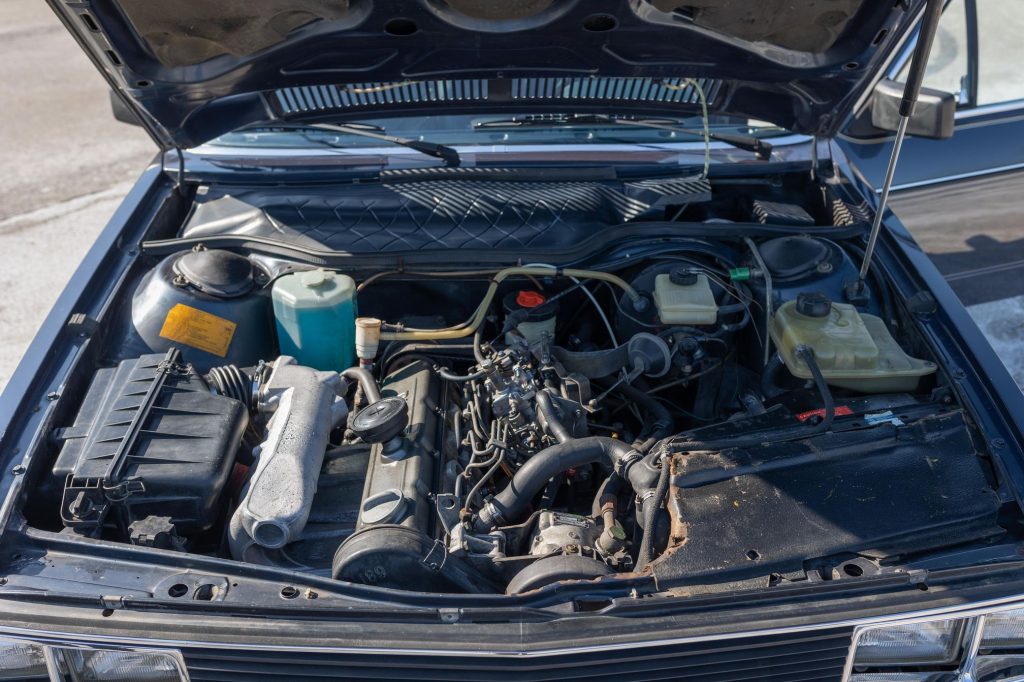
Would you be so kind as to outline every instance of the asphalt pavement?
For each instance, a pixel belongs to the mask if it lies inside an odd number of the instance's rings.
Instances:
[[[156,153],[156,147],[141,129],[113,121],[105,82],[42,0],[0,0],[0,169],[0,286],[5,293],[0,299],[0,390],[6,383],[23,352],[82,257],[134,181]],[[969,309],[1024,387],[1024,296],[1019,296],[1020,272],[1007,271],[1000,289]],[[950,276],[979,267],[989,267],[986,234],[937,233],[909,224],[912,231]],[[944,262],[942,253],[967,253],[966,260]],[[1005,245],[1008,235],[990,241]],[[1024,246],[1024,224],[1019,241]]]

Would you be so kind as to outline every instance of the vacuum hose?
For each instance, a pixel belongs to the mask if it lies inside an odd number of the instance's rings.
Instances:
[[[368,404],[375,403],[381,399],[380,390],[371,372],[367,369],[363,367],[351,367],[342,371],[340,375],[347,380],[357,382],[361,388]]]
[[[473,335],[483,322],[488,310],[501,282],[512,276],[533,276],[540,277],[551,276],[574,277],[582,279],[592,279],[607,282],[622,289],[637,307],[647,302],[635,289],[622,279],[615,275],[599,271],[557,268],[553,266],[508,267],[494,274],[482,301],[470,319],[458,325],[436,329],[403,329],[395,331],[381,331],[379,339],[383,341],[406,341],[456,339]]]

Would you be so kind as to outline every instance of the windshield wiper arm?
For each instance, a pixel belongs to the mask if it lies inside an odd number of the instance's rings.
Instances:
[[[679,125],[672,119],[639,119],[598,114],[576,114],[558,118],[545,117],[535,118],[531,117],[486,121],[475,124],[474,129],[488,129],[544,127],[603,124],[631,126],[640,128],[657,129],[699,136],[704,136],[703,130],[686,128]],[[772,145],[756,136],[714,132],[709,131],[707,139],[728,144],[737,148],[753,152],[761,159],[769,160],[772,150]]]
[[[271,127],[300,130],[318,130],[348,134],[379,140],[415,150],[426,155],[444,160],[448,167],[459,167],[461,159],[458,153],[454,148],[440,144],[426,141],[404,138],[387,134],[377,127],[363,124],[340,124],[312,123],[299,125],[289,124],[278,124]]]

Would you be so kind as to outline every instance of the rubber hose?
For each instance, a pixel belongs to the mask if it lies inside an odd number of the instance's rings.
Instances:
[[[778,375],[784,364],[780,355],[776,353],[771,358],[762,375],[761,386],[762,395],[766,398],[773,398],[784,392],[778,387],[777,382]]]
[[[618,474],[613,472],[610,476],[609,475],[599,487],[592,502],[592,509],[591,514],[596,517],[600,515],[601,511],[601,499],[606,496],[614,496],[616,497],[620,494],[623,480]]]
[[[835,406],[834,399],[816,360],[813,349],[808,346],[802,345],[796,348],[795,354],[806,363],[811,373],[824,407],[824,418],[817,426],[823,432],[829,431],[835,416]]]
[[[358,382],[369,405],[381,400],[381,395],[380,390],[371,372],[365,368],[359,367],[352,367],[340,372],[341,376],[348,380]]]
[[[657,485],[653,494],[643,502],[643,536],[638,554],[638,558],[635,571],[642,571],[650,562],[653,558],[653,546],[659,513],[668,491],[670,477],[669,472],[669,463],[663,459]]]
[[[817,389],[821,397],[824,409],[824,418],[818,424],[808,427],[804,424],[772,431],[761,431],[736,437],[710,441],[692,440],[680,440],[667,443],[671,448],[678,451],[719,450],[729,448],[749,447],[769,441],[775,443],[806,438],[824,433],[830,429],[835,417],[835,406],[834,399],[817,363],[811,348],[804,346],[799,346],[795,353],[805,361],[811,373]]]
[[[651,421],[646,425],[647,435],[645,439],[635,441],[631,447],[639,452],[647,453],[658,441],[671,435],[674,430],[674,420],[666,406],[649,394],[631,385],[623,383],[617,390],[624,396],[640,405],[642,409],[646,411]]]
[[[473,334],[472,348],[474,357],[477,363],[481,365],[486,361],[486,357],[482,349],[482,343],[483,325],[479,326]]]
[[[537,392],[535,399],[540,418],[541,426],[559,443],[564,443],[572,439],[572,435],[569,431],[559,419],[553,404],[551,396],[547,391],[541,390]]]
[[[580,467],[597,462],[606,462],[616,468],[633,450],[626,443],[606,437],[593,436],[571,440],[551,446],[533,455],[515,474],[510,483],[482,508],[473,527],[479,532],[488,532],[495,526],[518,519],[527,509],[535,496],[552,477],[572,468]]]

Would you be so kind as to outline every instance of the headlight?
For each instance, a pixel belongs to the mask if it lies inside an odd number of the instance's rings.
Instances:
[[[936,665],[954,662],[958,657],[965,620],[947,620],[913,624],[865,629],[860,637],[853,665],[861,666],[865,665],[882,666],[892,663],[908,665],[913,664]]]
[[[1024,608],[1009,608],[962,618],[929,620],[878,626],[861,626],[856,632],[848,666],[847,682],[1024,682]]]
[[[43,647],[30,643],[0,639],[0,680],[49,680],[49,675]]]
[[[103,650],[61,649],[64,663],[72,674],[72,679],[87,682],[180,682],[183,678],[177,662],[172,656],[161,652],[130,652]]]
[[[175,652],[134,650],[116,650],[51,646],[18,640],[0,639],[0,680],[51,680],[62,682],[69,679],[79,682],[181,682],[188,679],[179,655]]]

